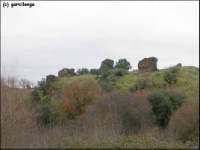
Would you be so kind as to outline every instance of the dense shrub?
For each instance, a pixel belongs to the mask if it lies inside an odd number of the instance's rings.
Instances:
[[[47,75],[46,78],[46,82],[49,83],[56,81],[57,77],[54,75]]]
[[[135,84],[133,85],[128,89],[132,92],[140,91],[143,92],[141,91],[148,87],[148,81],[146,79],[142,78],[141,78],[135,81],[137,82],[133,83]]]
[[[115,69],[117,68],[110,70],[101,74],[98,78],[98,84],[100,85],[102,93],[103,92],[110,92],[115,89],[116,89],[115,81],[117,81],[119,77],[121,77],[129,73],[128,72],[128,71],[124,69]]]
[[[52,90],[56,90],[51,86],[51,83],[54,81],[48,81],[44,79],[41,80],[43,81],[39,81],[37,86],[33,89],[32,94],[32,102],[34,110],[39,121],[40,121],[45,125],[52,125],[62,120],[59,120],[59,116],[56,114],[60,113],[58,111],[54,111],[54,106],[52,106],[52,102],[54,101],[52,93]]]
[[[98,83],[101,89],[101,92],[112,92],[110,91],[114,90],[114,86],[112,82],[107,79],[100,79],[99,78]]]
[[[51,121],[50,115],[51,115],[49,110],[50,98],[48,95],[48,88],[47,84],[48,85],[45,79],[41,79],[43,80],[39,81],[37,86],[33,89],[32,96],[33,105],[38,118],[40,120],[45,124],[49,124]]]
[[[97,120],[98,122],[98,126],[99,126],[103,129],[107,130],[109,132],[111,131],[116,133],[123,134],[129,134],[137,132],[141,130],[144,130],[150,127],[153,127],[150,125],[153,125],[150,107],[144,96],[140,96],[129,93],[127,93],[116,91],[111,92],[111,93],[98,97],[97,102],[96,100],[95,105],[91,105],[90,107],[90,111],[88,113],[92,114]]]
[[[58,76],[61,77],[69,77],[75,75],[75,71],[74,73],[75,69],[73,68],[65,68],[61,69],[58,73]]]
[[[32,98],[33,102],[37,102],[40,101],[40,100],[43,95],[47,95],[47,88],[46,84],[47,86],[46,81],[44,78],[42,80],[38,82],[38,84],[33,90],[32,94]]]
[[[184,96],[181,94],[177,92],[173,91],[157,91],[159,92],[152,93],[148,98],[148,99],[150,103],[152,108],[152,112],[153,112],[156,118],[156,124],[160,126],[161,127],[166,127],[168,124],[170,120],[170,118],[173,112],[174,111],[178,108],[180,107],[183,102]]]
[[[48,124],[52,123],[54,121],[52,120],[51,119],[51,113],[49,107],[50,102],[50,98],[47,96],[40,95],[42,96],[40,96],[40,100],[39,102],[36,106],[35,108],[38,119],[40,119],[43,123],[47,125]]]
[[[128,71],[124,69],[119,68],[115,68],[113,71],[113,74],[118,77],[120,77],[124,75],[128,74]]]
[[[155,89],[165,88],[167,85],[168,84],[164,81],[162,75],[164,75],[160,73],[162,72],[156,72],[150,79],[150,87],[151,87]]]
[[[34,109],[37,115],[37,118],[42,121],[45,125],[49,125],[54,124],[60,121],[64,121],[65,120],[74,118],[78,115],[84,112],[85,107],[92,101],[96,98],[99,89],[95,80],[76,80],[69,82],[71,83],[66,83],[64,90],[64,100],[59,100],[56,96],[51,94],[48,90],[53,90],[47,86],[46,80],[43,79],[43,80],[39,82],[37,87],[35,87],[32,93],[33,99],[33,103]]]
[[[52,86],[54,82],[58,79],[55,75],[48,75],[46,78],[46,89],[48,93],[48,95],[52,95],[55,90],[56,89]]]
[[[98,80],[98,84],[100,85],[102,93],[103,92],[110,92],[115,89],[116,89],[115,81],[117,81],[119,77],[120,77],[128,73],[126,70],[122,69],[115,69],[111,70],[99,76]]]
[[[100,85],[102,93],[103,92],[110,92],[115,89],[116,89],[115,85],[115,81],[120,77],[124,75],[128,74],[128,70],[130,67],[130,63],[125,59],[120,59],[114,69],[114,66],[113,68],[114,61],[110,59],[105,59],[101,64],[100,71],[100,75],[98,77],[98,84]]]
[[[170,71],[166,71],[164,74],[164,79],[169,85],[173,85],[172,84],[177,82],[177,78],[176,74]]]
[[[164,72],[164,76],[163,77],[166,82],[171,86],[171,85],[176,83],[177,81],[177,75],[180,69],[180,67],[178,66],[174,66],[176,67],[172,67],[168,69],[168,70]]]
[[[170,128],[173,134],[179,139],[184,142],[188,141],[197,142],[199,141],[199,99],[195,98],[197,99],[190,99],[182,105],[180,109],[174,114],[170,122]]]
[[[101,92],[110,92],[115,89],[114,82],[117,78],[114,73],[113,70],[108,70],[110,71],[105,72],[100,75],[99,75],[98,79],[98,83],[101,89]]]
[[[115,68],[120,69],[129,70],[131,67],[130,62],[129,62],[125,59],[119,59],[115,66]]]
[[[99,69],[101,74],[103,74],[113,69],[114,61],[110,59],[104,59],[106,60],[102,61],[100,68],[101,69]]]
[[[65,110],[68,114],[69,119],[70,118],[74,118],[78,115],[84,112],[86,106],[96,99],[95,98],[98,94],[99,90],[96,81],[92,80],[75,80],[70,83],[66,84],[64,90],[64,102]]]

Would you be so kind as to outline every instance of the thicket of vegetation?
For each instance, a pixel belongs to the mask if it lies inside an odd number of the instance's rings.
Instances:
[[[156,118],[156,124],[157,124],[161,127],[166,127],[168,124],[170,120],[170,118],[173,112],[177,110],[182,104],[184,99],[184,96],[181,94],[174,91],[157,91],[159,92],[152,93],[148,98],[149,101],[151,105],[152,111],[154,114]]]
[[[199,147],[199,88],[198,84],[199,80],[199,69],[194,67],[176,66],[151,72],[141,73],[130,71],[132,65],[125,59],[120,59],[115,63],[110,59],[106,59],[102,61],[99,69],[91,69],[83,68],[74,73],[66,75],[61,72],[62,76],[49,75],[45,78],[38,82],[37,86],[31,88],[30,82],[24,79],[19,81],[21,89],[17,87],[16,81],[9,79],[11,78],[1,80],[1,87],[2,93],[1,97],[2,107],[2,147],[29,147],[36,148],[41,147],[78,148],[80,147],[99,148],[184,148]]]

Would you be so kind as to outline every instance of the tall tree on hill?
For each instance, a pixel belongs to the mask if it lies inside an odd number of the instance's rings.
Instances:
[[[114,61],[110,59],[106,59],[102,61],[100,68],[100,73],[102,74],[107,72],[113,69],[114,67],[113,68],[114,64]]]
[[[116,69],[122,69],[129,70],[131,67],[130,61],[129,63],[125,58],[123,59],[119,59],[115,66]]]

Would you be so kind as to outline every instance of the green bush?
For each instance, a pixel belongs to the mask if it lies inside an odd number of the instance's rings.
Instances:
[[[52,90],[52,88],[49,83],[44,79],[41,80],[43,81],[39,81],[37,86],[33,89],[32,94],[32,102],[34,110],[36,114],[38,120],[40,121],[45,125],[51,125],[57,123],[58,121],[59,120],[57,115],[55,115],[59,112],[54,112],[52,108],[52,99],[50,91]]]
[[[139,130],[143,130],[152,127],[151,125],[153,125],[153,121],[149,104],[146,100],[145,97],[132,94],[133,93],[126,92],[114,91],[110,93],[99,97],[98,98],[96,102],[94,107],[93,105],[94,111],[93,109],[92,113],[97,119],[101,121],[100,125],[102,128],[106,126],[106,128],[115,132],[120,132],[120,134],[129,134],[138,132]]]
[[[115,75],[113,70],[111,70],[106,72],[105,72],[100,75],[98,79],[98,83],[100,87],[102,92],[110,92],[114,89],[115,89],[114,83],[117,79],[117,76]]]
[[[51,113],[49,108],[50,100],[48,96],[42,96],[39,102],[36,106],[36,112],[38,119],[39,119],[46,125],[51,123],[52,122],[51,117]]]
[[[168,70],[164,72],[164,76],[163,77],[166,82],[170,85],[175,84],[177,81],[177,76],[180,69],[180,67],[176,66],[174,67],[172,67],[168,69]]]
[[[45,79],[38,83],[38,86],[35,87],[32,93],[33,102],[33,106],[38,119],[45,125],[51,125],[55,124],[59,122],[63,122],[69,119],[73,119],[78,115],[79,115],[84,112],[86,105],[87,105],[94,100],[98,93],[99,89],[97,84],[95,80],[92,80],[87,79],[83,80],[74,80],[67,83],[66,83],[64,87],[64,95],[60,96],[61,100],[58,101],[58,97],[55,95],[60,94],[58,95],[63,94],[58,91],[54,91],[58,93],[56,93],[52,95],[49,91],[49,86],[48,88]]]
[[[101,69],[99,69],[101,74],[103,74],[113,69],[114,61],[110,59],[104,59],[106,60],[102,61],[100,68]]]
[[[44,78],[40,81],[39,81],[37,86],[33,89],[32,94],[32,98],[33,102],[39,102],[41,98],[43,95],[47,95],[47,87],[46,80]]]
[[[124,75],[128,74],[128,71],[125,69],[117,68],[113,70],[113,74],[118,77],[124,76]]]
[[[111,92],[114,88],[114,86],[112,82],[107,79],[100,79],[99,78],[98,83],[100,87],[102,92]]]
[[[101,90],[101,91],[106,92],[110,92],[115,89],[116,89],[115,81],[117,81],[119,77],[120,77],[128,73],[126,70],[122,69],[114,69],[112,70],[111,70],[107,72],[106,72],[99,76],[98,81],[99,86],[100,84]]]
[[[110,59],[105,59],[101,64],[100,70],[100,74],[97,79],[98,79],[98,84],[100,85],[102,93],[103,92],[110,92],[115,89],[116,89],[115,82],[118,78],[127,74],[128,74],[128,69],[130,66],[129,62],[125,59],[120,59],[114,69],[113,67],[114,61]]]
[[[116,69],[120,69],[129,70],[131,67],[130,62],[129,62],[125,59],[119,59],[115,66]]]
[[[170,118],[173,112],[179,108],[183,102],[184,98],[185,97],[181,94],[177,92],[173,91],[158,91],[153,93],[148,97],[148,101],[150,102],[152,109],[152,111],[155,116],[156,120],[156,124],[160,126],[161,127],[166,127],[168,124],[170,120]]]
[[[148,83],[146,79],[140,78],[142,79],[135,80],[137,81],[133,84],[135,85],[133,85],[128,89],[132,92],[141,91],[148,87]]]
[[[177,78],[176,74],[170,71],[166,71],[164,74],[164,80],[170,85],[171,85],[177,82]]]

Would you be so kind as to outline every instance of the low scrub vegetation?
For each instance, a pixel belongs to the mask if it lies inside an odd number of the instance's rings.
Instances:
[[[148,82],[146,79],[142,78],[137,80],[136,81],[133,86],[130,87],[130,91],[133,92],[137,92],[138,90],[141,94],[143,91],[143,90],[148,88],[149,87]]]
[[[92,80],[85,80],[79,81],[81,80],[75,80],[70,83],[65,85],[64,92],[64,99],[63,103],[64,103],[65,110],[68,114],[69,119],[70,118],[74,118],[74,117],[83,113],[85,109],[85,107],[93,101],[94,101],[99,92],[98,86],[96,82]]]
[[[99,124],[101,127],[105,127],[109,130],[112,130],[120,134],[127,134],[136,133],[139,131],[144,130],[148,128],[153,124],[149,104],[146,100],[144,96],[135,95],[131,93],[127,92],[126,93],[117,91],[115,91],[110,93],[103,96],[101,96],[97,99],[95,104],[90,108],[90,112],[95,115],[96,119],[100,120]]]
[[[20,82],[13,78],[6,80],[2,78],[1,82],[2,126],[2,148],[14,148],[18,147],[23,148],[119,148],[199,148],[199,96],[199,89],[198,85],[199,79],[199,69],[192,67],[182,67],[178,66],[165,69],[157,70],[153,72],[145,72],[129,71],[132,65],[125,59],[119,59],[116,63],[110,59],[105,59],[101,64],[100,68],[96,69],[90,69],[84,68],[80,69],[75,73],[73,68],[69,76],[70,69],[61,70],[61,76],[48,75],[43,79],[33,88],[29,81],[24,79]]]
[[[156,124],[157,124],[161,127],[166,127],[168,124],[170,120],[170,118],[173,112],[179,108],[183,102],[184,98],[185,97],[181,94],[174,91],[161,91],[153,93],[148,97],[148,99],[151,105],[152,111],[154,113],[156,120]]]
[[[185,142],[189,141],[192,142],[198,142],[199,140],[199,98],[195,98],[194,100],[187,100],[181,107],[174,115],[171,120],[170,124],[170,128],[173,133],[175,133],[176,137],[182,141]]]

